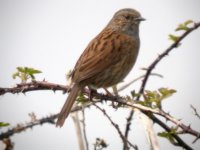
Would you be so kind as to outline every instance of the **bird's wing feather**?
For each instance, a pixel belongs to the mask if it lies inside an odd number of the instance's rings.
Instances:
[[[130,38],[126,35],[120,34],[113,31],[103,31],[95,38],[90,42],[88,46],[80,57],[75,66],[72,76],[72,80],[75,82],[80,82],[89,78],[103,71],[111,65],[117,63],[123,57],[123,53],[128,53],[122,50],[124,49],[121,46],[127,45],[124,42],[130,41],[125,38]],[[112,51],[116,50],[120,52],[117,53]],[[131,43],[126,43],[129,44]]]

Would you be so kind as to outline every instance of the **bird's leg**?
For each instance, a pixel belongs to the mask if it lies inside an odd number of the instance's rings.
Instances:
[[[97,91],[97,90],[88,86],[89,90],[89,92],[88,97],[90,101],[94,101],[91,99],[93,98],[93,94],[98,92]]]
[[[107,90],[109,89],[103,88],[106,92],[107,95],[112,97],[116,96],[117,97],[119,96],[112,93],[109,91]],[[112,103],[112,107],[116,109],[119,107],[119,104],[114,102],[113,100]]]
[[[109,92],[107,88],[103,88],[108,96],[114,96],[110,91]]]

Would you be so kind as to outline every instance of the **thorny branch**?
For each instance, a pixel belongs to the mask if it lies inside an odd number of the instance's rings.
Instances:
[[[131,85],[137,81],[145,77],[145,75],[142,75],[140,76],[135,79],[134,79],[128,83],[117,89],[118,91],[118,92],[122,91],[127,88],[127,87]],[[151,73],[151,76],[156,76],[162,78],[163,78],[163,76],[157,73]]]
[[[141,85],[139,92],[139,94],[136,100],[139,101],[141,96],[142,95],[143,95],[148,78],[149,78],[152,71],[159,62],[166,56],[175,48],[177,48],[180,44],[181,41],[188,35],[193,31],[198,28],[200,27],[200,22],[196,23],[194,23],[194,26],[190,28],[186,31],[172,44],[161,54],[150,64],[146,71],[146,73]],[[128,138],[128,134],[130,130],[131,122],[132,118],[134,113],[133,110],[132,110],[129,115],[127,119],[127,122],[125,132],[125,137]],[[166,124],[162,123],[164,124],[159,123],[162,121],[157,118],[155,119],[157,120],[152,120],[155,122],[165,129],[166,128],[167,128]],[[152,119],[153,119],[150,115],[149,117]]]
[[[117,131],[119,135],[123,142],[123,143],[127,143],[133,148],[136,150],[138,150],[137,146],[135,145],[134,145],[125,138],[118,125],[119,124],[117,124],[114,122],[113,121],[110,117],[106,112],[106,111],[94,103],[94,107],[95,105],[97,109],[98,108],[106,117],[111,123]]]
[[[94,92],[93,91],[93,96],[99,100],[95,101],[96,102],[101,102],[101,100],[103,100],[115,102],[128,106],[132,108],[136,108],[141,110],[142,112],[147,113],[151,113],[159,115],[172,122],[181,128],[186,133],[190,133],[190,134],[195,136],[198,137],[200,133],[196,131],[190,127],[185,125],[178,120],[174,118],[168,114],[163,111],[159,109],[153,109],[149,107],[146,107],[142,105],[135,103],[130,102],[123,98],[115,96],[105,95],[100,93]],[[26,92],[34,90],[32,89],[38,90],[37,88],[41,89],[41,87],[45,87],[45,90],[55,90],[53,91],[60,90],[65,91],[69,90],[67,86],[50,83],[46,81],[36,81],[32,82],[19,84],[15,87],[11,88],[5,88],[8,93],[13,93]],[[48,118],[49,117],[38,120],[32,124],[30,122],[26,128],[29,128],[36,125],[42,124],[46,122],[52,122],[51,118],[52,117]],[[82,106],[76,106],[71,112],[82,110]],[[83,93],[88,96],[90,93],[91,92],[87,89],[85,89],[84,88]],[[84,105],[84,108],[88,107],[92,105],[92,103],[88,103]],[[13,130],[10,132],[9,130],[9,136],[11,136],[10,133],[18,133],[15,131],[20,131],[18,130]],[[53,116],[54,119],[57,118],[58,114],[54,115]],[[0,92],[4,89],[4,88],[0,88]],[[23,128],[19,128],[20,130],[25,128],[23,126]],[[154,119],[152,120],[156,122],[158,122],[154,120]],[[0,140],[1,138],[2,134],[1,136],[0,134]],[[30,86],[30,90],[29,88]]]
[[[183,39],[193,31],[196,29],[200,27],[200,22],[198,23],[194,23],[194,26],[190,28],[186,31],[172,44],[161,54],[154,60],[156,61],[153,61],[147,69],[146,74],[142,82],[142,84],[140,88],[139,93],[140,94],[137,98],[137,100],[139,100],[141,95],[145,92],[144,91],[148,78],[149,78],[152,71],[159,62],[173,50],[173,49],[178,47]]]
[[[14,127],[11,129],[9,129],[5,132],[0,133],[0,140],[2,140],[6,138],[8,138],[13,135],[17,133],[19,133],[35,126],[39,125],[43,125],[45,123],[55,124],[54,120],[58,117],[58,114],[54,114],[56,115],[53,115],[39,119],[35,119],[30,121],[30,122],[22,124],[18,124]]]
[[[89,150],[89,146],[86,132],[86,128],[85,117],[85,111],[86,110],[82,109],[82,118],[81,122],[82,122],[83,133],[85,144],[86,150]]]
[[[14,144],[11,140],[10,138],[6,138],[1,141],[4,143],[4,150],[13,150]]]
[[[26,130],[30,128],[32,128],[38,125],[42,125],[46,123],[55,124],[54,120],[58,117],[59,114],[55,114],[53,115],[49,115],[51,116],[44,117],[40,119],[31,119],[31,121],[27,123],[19,124],[14,127],[11,129],[9,129],[5,132],[0,133],[0,140],[2,140],[6,138],[8,138],[12,136],[17,133],[19,133]],[[82,106],[78,106],[74,107],[71,111],[72,112],[74,112],[82,110]],[[86,108],[90,106],[92,104],[88,104],[83,107]]]
[[[75,129],[78,142],[79,150],[85,150],[84,143],[83,135],[82,134],[81,130],[81,126],[79,117],[78,112],[73,112],[75,113],[71,113],[72,121],[73,119],[74,127]]]
[[[198,113],[196,108],[192,105],[190,105],[194,112],[194,115],[197,116],[198,119],[200,119],[200,117],[199,113]]]
[[[15,94],[20,93],[24,93],[32,91],[43,90],[54,90],[52,91],[60,90],[64,92],[65,94],[69,89],[69,87],[67,86],[51,83],[44,81],[33,81],[31,82],[18,84],[14,87],[10,88],[1,88],[0,86],[0,95],[2,95],[6,93],[10,93]]]
[[[193,148],[192,148],[188,145],[176,134],[172,134],[172,135],[177,142],[178,143],[172,143],[173,145],[182,147],[186,149],[187,150],[193,150]],[[160,126],[168,132],[171,132],[171,128],[169,127],[163,122],[159,119],[153,115],[152,115],[151,119],[155,122],[159,124]]]

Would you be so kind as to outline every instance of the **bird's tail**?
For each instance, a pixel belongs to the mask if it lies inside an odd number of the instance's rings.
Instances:
[[[62,108],[58,117],[58,119],[56,123],[56,126],[62,127],[65,121],[65,120],[68,116],[75,101],[77,96],[79,93],[81,89],[81,86],[78,84],[74,84],[74,86],[73,86],[69,95],[63,107]]]

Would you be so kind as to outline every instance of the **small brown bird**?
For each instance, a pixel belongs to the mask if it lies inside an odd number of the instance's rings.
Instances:
[[[116,84],[122,81],[130,71],[134,65],[137,57],[140,45],[139,32],[139,27],[140,21],[146,20],[141,17],[140,13],[134,9],[126,8],[127,9],[122,9],[116,12],[111,20],[105,28],[91,41],[78,60],[72,73],[72,83],[73,83],[71,91],[58,117],[56,125],[62,127],[66,118],[67,118],[75,101],[77,96],[80,92],[85,86],[91,87],[102,88],[106,88]]]

